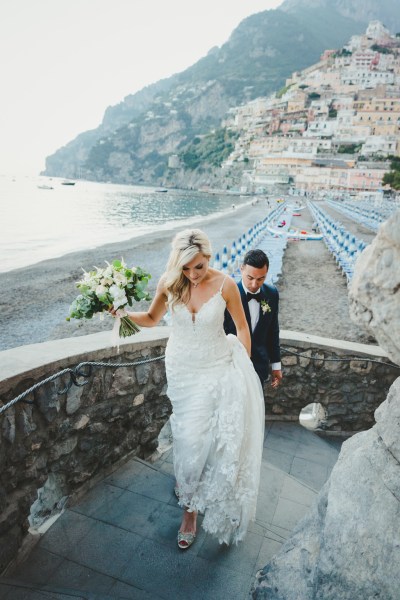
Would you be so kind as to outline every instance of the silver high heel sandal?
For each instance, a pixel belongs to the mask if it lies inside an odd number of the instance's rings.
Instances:
[[[196,536],[196,532],[184,532],[180,530],[178,532],[177,539],[178,547],[181,549],[187,549],[192,545],[195,540]],[[193,511],[193,512],[195,516],[194,525],[196,524],[197,516],[197,511]],[[181,527],[183,527],[183,523],[182,522]]]
[[[191,532],[183,532],[179,531],[178,534],[177,538],[178,546],[180,549],[188,549],[193,543],[196,537],[196,534]]]

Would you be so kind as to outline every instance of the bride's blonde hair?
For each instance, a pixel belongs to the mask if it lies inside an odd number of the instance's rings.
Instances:
[[[175,236],[172,242],[172,249],[168,261],[165,276],[165,288],[167,292],[169,305],[172,309],[175,304],[188,302],[190,295],[190,282],[185,276],[183,272],[183,267],[193,259],[199,253],[208,259],[211,259],[211,245],[209,240],[205,233],[198,229],[186,229]]]

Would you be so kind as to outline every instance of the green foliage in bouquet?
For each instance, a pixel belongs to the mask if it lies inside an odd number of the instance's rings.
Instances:
[[[84,277],[76,285],[80,292],[76,299],[72,302],[67,320],[73,319],[90,319],[96,314],[105,312],[114,309],[121,321],[119,333],[120,337],[126,337],[139,331],[139,327],[126,316],[125,308],[133,305],[133,301],[150,300],[150,296],[146,290],[147,285],[151,275],[139,267],[128,268],[122,259],[108,263],[106,268],[101,269],[96,266],[94,271],[84,272]]]

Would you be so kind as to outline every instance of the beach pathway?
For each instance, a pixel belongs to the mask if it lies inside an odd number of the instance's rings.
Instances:
[[[284,256],[282,275],[276,285],[280,293],[279,320],[281,329],[285,329],[302,332],[325,337],[363,343],[376,343],[374,339],[357,325],[351,321],[349,313],[348,288],[346,279],[323,241],[306,241],[289,241]],[[308,208],[304,208],[301,212],[301,216],[292,218],[292,225],[302,230],[310,231],[314,220]],[[342,223],[350,229],[350,219],[341,218]],[[322,203],[323,209],[332,214],[331,207]],[[357,229],[357,224],[353,221],[354,233],[361,236]],[[369,237],[364,240],[370,242],[374,236],[371,231]]]

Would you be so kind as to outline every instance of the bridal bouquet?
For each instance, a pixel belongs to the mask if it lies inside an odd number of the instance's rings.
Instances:
[[[132,306],[133,301],[147,300],[151,299],[145,289],[151,276],[139,267],[128,268],[122,259],[115,260],[110,264],[106,262],[107,267],[101,269],[95,266],[96,270],[88,272],[84,271],[84,276],[76,285],[80,293],[70,306],[68,321],[72,318],[77,319],[90,319],[96,314],[106,312],[114,308],[119,322],[119,337],[126,337],[139,332],[139,327],[129,319],[125,310],[126,306]]]

